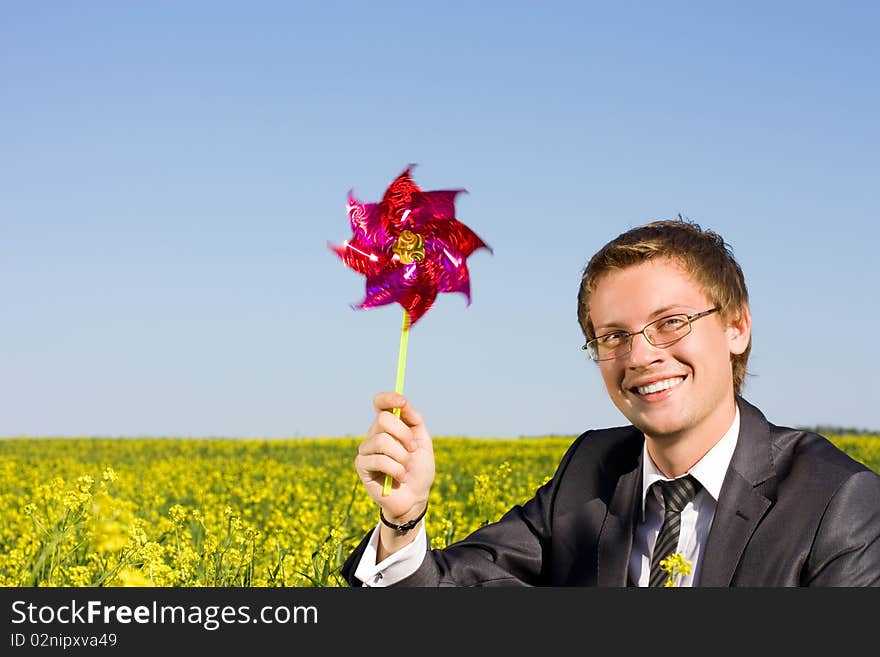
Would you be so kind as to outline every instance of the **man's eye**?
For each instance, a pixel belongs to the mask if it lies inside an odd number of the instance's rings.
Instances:
[[[610,347],[618,345],[622,343],[627,339],[628,335],[627,333],[621,331],[607,334],[599,338],[599,340],[604,346],[608,346]]]
[[[673,317],[668,317],[661,321],[659,326],[662,331],[674,331],[680,328],[688,322],[684,316],[675,316]]]

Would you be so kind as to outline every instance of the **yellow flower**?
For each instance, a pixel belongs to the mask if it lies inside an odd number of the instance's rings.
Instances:
[[[676,587],[676,578],[683,576],[690,575],[692,571],[692,563],[680,553],[674,553],[660,562],[660,569],[664,572],[668,572],[668,577],[663,587]]]
[[[187,516],[187,512],[185,508],[178,504],[173,504],[168,511],[168,515],[174,524],[180,527],[185,523]]]

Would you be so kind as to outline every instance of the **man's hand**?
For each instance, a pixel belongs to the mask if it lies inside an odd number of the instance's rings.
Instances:
[[[365,439],[359,446],[355,462],[355,468],[371,498],[381,507],[384,517],[391,523],[402,524],[419,516],[425,509],[435,474],[435,465],[432,441],[420,413],[408,403],[405,397],[396,392],[383,392],[376,395],[373,400],[376,417]],[[403,536],[396,536],[394,530],[382,525],[381,543],[387,553],[394,552],[410,542],[415,534],[415,528]],[[383,485],[386,473],[395,480],[390,495],[382,496]],[[395,408],[401,408],[400,419],[392,413]]]

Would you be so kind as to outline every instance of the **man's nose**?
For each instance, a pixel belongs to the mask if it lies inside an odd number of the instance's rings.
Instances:
[[[651,344],[644,332],[632,335],[631,342],[631,349],[627,356],[628,364],[634,367],[638,367],[650,364],[658,359],[661,349]]]

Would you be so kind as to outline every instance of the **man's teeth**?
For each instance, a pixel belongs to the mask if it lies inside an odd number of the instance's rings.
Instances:
[[[637,389],[638,393],[643,395],[671,388],[681,383],[685,379],[682,377],[678,377],[659,381],[658,381],[648,385],[639,387]]]

